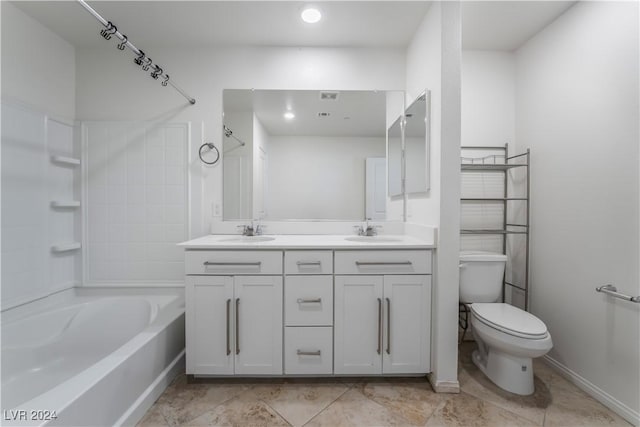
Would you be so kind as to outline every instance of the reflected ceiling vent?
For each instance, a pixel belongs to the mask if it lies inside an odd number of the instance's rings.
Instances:
[[[318,112],[318,117],[324,118],[326,117],[328,117],[332,114],[328,112]]]
[[[321,91],[320,94],[320,100],[326,100],[335,101],[338,99],[339,93],[340,92],[335,92]]]

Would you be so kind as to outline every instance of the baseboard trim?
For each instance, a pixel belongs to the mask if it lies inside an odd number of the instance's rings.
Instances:
[[[455,394],[460,393],[460,385],[458,381],[437,381],[432,373],[428,373],[427,377],[433,389],[437,393],[453,393]]]
[[[185,350],[182,351],[160,374],[154,381],[140,396],[120,418],[115,424],[117,426],[134,426],[143,418],[146,413],[179,373],[184,371],[185,361]]]
[[[632,409],[589,381],[579,375],[561,363],[547,355],[542,358],[545,362],[555,369],[566,379],[620,416],[635,426],[640,426],[640,413]]]

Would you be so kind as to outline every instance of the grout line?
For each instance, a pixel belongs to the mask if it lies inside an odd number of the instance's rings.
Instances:
[[[345,384],[344,385],[346,386],[346,390],[342,392],[342,393],[329,403],[317,413],[303,424],[303,426],[307,425],[308,424],[322,413],[328,408],[331,406],[345,394],[351,390],[352,386]]]

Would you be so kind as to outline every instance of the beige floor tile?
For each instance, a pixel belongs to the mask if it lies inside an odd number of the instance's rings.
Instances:
[[[474,427],[486,426],[489,427],[504,427],[535,426],[536,424],[529,420],[479,399],[465,393],[461,393],[457,395],[453,395],[448,399],[439,407],[428,421],[426,427],[433,427],[444,426],[451,427],[455,426]]]
[[[177,378],[158,400],[157,404],[171,427],[176,427],[195,418],[213,409],[220,404],[251,388],[247,385],[239,384],[188,384],[183,376]]]
[[[535,390],[533,394],[528,396],[523,396],[508,392],[498,387],[490,380],[474,365],[472,366],[466,366],[459,371],[459,379],[461,391],[499,407],[517,414],[533,422],[538,425],[542,425],[544,421],[545,412],[551,403],[551,394],[546,384],[537,377],[534,377],[534,382]]]
[[[396,415],[402,417],[413,425],[424,425],[428,419],[434,412],[447,395],[434,393],[429,383],[424,380],[421,382],[405,382],[401,380],[396,381],[373,382],[365,384],[361,389],[363,394],[370,399],[383,406]]]
[[[554,388],[561,389],[566,391],[581,392],[579,388],[567,380],[559,373],[546,363],[540,358],[533,360],[533,366],[535,375],[541,379],[546,384],[548,388]]]
[[[169,425],[166,420],[158,404],[154,404],[147,412],[143,418],[135,427],[168,427]]]
[[[226,402],[219,405],[215,408],[182,425],[184,426],[274,426],[290,426],[276,411],[260,400],[257,400],[253,394],[252,393],[242,394]]]
[[[330,383],[328,384],[294,384],[272,385],[259,385],[254,387],[247,395],[255,395],[257,399],[261,400],[275,410],[288,422],[294,426],[302,426],[337,399],[349,389],[346,385],[338,383]]]
[[[556,388],[552,386],[551,390],[553,401],[546,413],[544,426],[551,426],[574,427],[619,426],[629,427],[631,425],[616,414],[609,410],[601,404],[581,391],[567,391],[560,388]]]
[[[354,388],[349,390],[327,408],[311,420],[306,426],[310,427],[319,426],[328,426],[332,427],[349,426],[385,426],[410,425],[407,420],[396,415],[389,410],[364,396],[358,389]]]

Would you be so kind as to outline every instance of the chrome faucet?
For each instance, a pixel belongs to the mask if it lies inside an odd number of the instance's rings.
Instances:
[[[254,221],[252,220],[250,225],[240,225],[237,227],[242,229],[242,235],[245,236],[254,236],[261,235],[262,233],[262,227],[258,224],[254,225]]]
[[[378,234],[377,231],[378,228],[382,228],[381,226],[377,226],[371,225],[369,223],[370,218],[366,218],[364,226],[360,225],[361,226],[354,226],[355,230],[356,228],[356,233],[360,236],[375,236]]]

